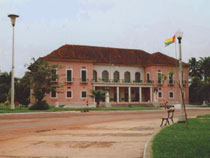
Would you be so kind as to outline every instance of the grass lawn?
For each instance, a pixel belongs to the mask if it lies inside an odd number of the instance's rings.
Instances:
[[[50,107],[50,109],[46,110],[29,110],[28,108],[24,107],[17,107],[13,110],[9,109],[9,107],[7,106],[0,106],[0,113],[14,113],[31,112],[51,112],[68,111],[79,111],[88,109],[90,111],[109,111],[116,110],[114,111],[119,110],[117,111],[124,110],[128,110],[126,111],[133,110],[157,110],[161,108],[155,107],[110,107],[104,108],[106,107],[94,108],[70,108],[54,107]]]
[[[184,123],[177,123],[167,127],[162,130],[155,136],[152,147],[153,153],[152,152],[153,158],[210,158],[210,115],[206,115],[204,116],[200,116],[196,118],[189,119],[189,127],[187,130]]]

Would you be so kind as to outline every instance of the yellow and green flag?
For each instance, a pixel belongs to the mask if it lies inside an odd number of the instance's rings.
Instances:
[[[174,36],[170,38],[167,40],[165,40],[165,46],[167,46],[173,43],[175,43],[175,34]]]

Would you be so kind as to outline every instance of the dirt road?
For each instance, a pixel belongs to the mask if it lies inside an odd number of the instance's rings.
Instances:
[[[155,130],[159,129],[160,121],[161,116],[165,115],[165,111],[160,110],[158,111],[108,111],[90,112],[86,113],[74,112],[45,113],[33,114],[16,114],[0,115],[0,158],[11,158],[15,157],[20,158],[38,157],[47,158],[88,158],[104,158],[108,157],[117,158],[133,158],[142,157],[145,143],[148,141]],[[210,114],[210,109],[202,109],[198,110],[188,110],[188,115],[192,117],[197,115],[206,114]],[[180,111],[176,111],[175,115],[176,117]]]

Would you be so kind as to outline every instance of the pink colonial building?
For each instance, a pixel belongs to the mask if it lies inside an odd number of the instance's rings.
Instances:
[[[89,96],[91,89],[101,89],[106,90],[105,98],[102,103],[106,106],[110,106],[118,104],[153,104],[155,105],[162,102],[167,101],[170,103],[178,103],[180,99],[180,92],[177,83],[179,83],[179,77],[178,60],[158,52],[151,54],[141,50],[100,47],[73,45],[65,45],[44,57],[49,63],[61,65],[62,67],[51,71],[58,74],[58,79],[51,80],[56,84],[60,85],[60,88],[52,92],[45,97],[49,104],[57,106],[62,105],[73,107],[84,107],[88,101],[89,106],[95,106],[94,100]],[[189,102],[188,73],[188,64],[183,63],[183,77],[184,97],[186,102]]]

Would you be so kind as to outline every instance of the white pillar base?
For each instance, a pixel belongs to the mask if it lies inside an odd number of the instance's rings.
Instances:
[[[185,114],[180,114],[178,117],[178,121],[179,123],[183,123],[186,122]]]

